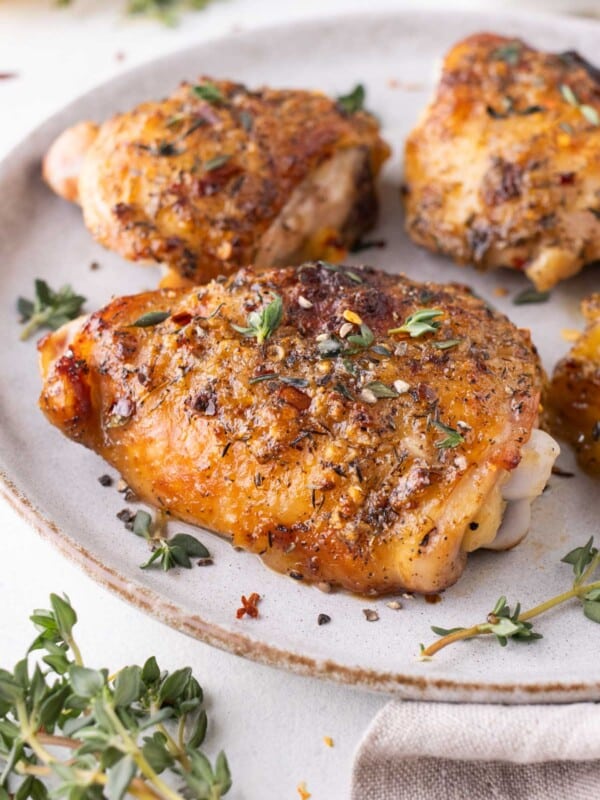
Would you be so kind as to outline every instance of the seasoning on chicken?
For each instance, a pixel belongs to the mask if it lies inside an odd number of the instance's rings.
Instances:
[[[527,331],[519,330],[464,287],[417,283],[369,268],[340,267],[320,262],[257,273],[252,267],[198,289],[163,290],[117,299],[101,310],[46,336],[40,344],[43,387],[40,405],[50,421],[71,438],[95,450],[119,471],[136,495],[179,518],[230,537],[237,546],[261,555],[270,566],[306,582],[327,581],[359,593],[438,592],[458,580],[470,551],[478,547],[512,547],[527,533],[531,500],[541,493],[558,450],[553,440],[536,428],[543,371]]]
[[[581,465],[590,472],[600,474],[600,294],[595,294],[583,302],[582,309],[587,322],[586,330],[574,344],[568,355],[557,364],[553,375],[548,398],[549,423],[553,434],[571,443],[574,447]]]
[[[545,290],[579,272],[584,265],[600,257],[600,72],[575,53],[548,54],[533,49],[521,41],[489,34],[476,34],[457,44],[447,55],[435,96],[407,141],[405,157],[407,231],[416,243],[482,269],[503,266],[523,271],[540,290]]]
[[[375,223],[378,206],[374,181],[390,150],[380,137],[377,119],[363,110],[310,91],[262,89],[254,91],[233,82],[202,79],[195,85],[185,83],[167,100],[148,102],[98,125],[85,121],[64,132],[51,147],[42,166],[46,181],[60,195],[81,205],[86,225],[96,240],[130,260],[164,263],[192,286],[251,262],[261,267],[298,263],[307,258],[339,259]]]

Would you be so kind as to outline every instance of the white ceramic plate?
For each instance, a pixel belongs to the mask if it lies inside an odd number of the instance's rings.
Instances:
[[[416,249],[403,234],[399,194],[402,142],[432,90],[436,64],[453,41],[484,28],[524,37],[537,46],[554,50],[577,48],[590,59],[596,58],[600,25],[547,17],[408,13],[382,16],[359,16],[234,35],[141,67],[97,89],[67,107],[30,136],[6,160],[0,170],[0,342],[0,466],[5,492],[42,532],[97,579],[163,622],[215,645],[264,662],[416,698],[513,702],[600,699],[599,627],[586,620],[577,607],[564,607],[539,621],[545,638],[532,645],[509,644],[504,650],[488,639],[462,644],[441,653],[432,664],[417,661],[419,642],[431,641],[430,623],[448,627],[480,621],[501,593],[527,606],[568,587],[571,569],[559,563],[560,556],[598,531],[600,500],[597,484],[579,473],[572,479],[553,477],[546,493],[536,504],[531,532],[525,544],[506,554],[475,554],[460,582],[435,607],[420,599],[403,601],[404,609],[394,612],[382,601],[360,599],[341,593],[326,595],[266,569],[257,557],[234,551],[226,541],[202,533],[215,558],[215,566],[173,574],[138,569],[146,554],[143,542],[125,530],[115,515],[124,505],[121,494],[100,486],[96,478],[107,470],[100,458],[64,438],[46,423],[36,405],[39,388],[35,342],[19,343],[15,298],[31,295],[34,277],[45,277],[54,287],[68,282],[89,298],[87,308],[96,309],[112,296],[155,287],[159,270],[132,265],[96,246],[84,228],[79,210],[54,197],[40,180],[40,158],[55,135],[72,122],[88,118],[100,120],[143,99],[168,94],[180,80],[203,73],[277,86],[320,87],[334,94],[344,92],[360,79],[368,86],[368,106],[380,115],[386,139],[395,146],[394,157],[384,177],[382,221],[374,236],[385,238],[389,246],[360,256],[369,263],[419,279],[467,282],[520,325],[530,327],[548,369],[567,348],[560,329],[579,326],[578,301],[599,283],[593,268],[554,292],[550,304],[516,307],[493,293],[500,284],[514,294],[526,286],[523,278],[511,273],[481,275]],[[257,591],[263,596],[258,620],[235,620],[240,595]],[[361,609],[377,608],[381,620],[367,623]],[[316,616],[329,613],[332,623],[319,627]],[[572,458],[567,450],[560,463],[572,469]],[[99,261],[102,269],[90,271],[91,261]],[[173,523],[172,532],[186,527]]]

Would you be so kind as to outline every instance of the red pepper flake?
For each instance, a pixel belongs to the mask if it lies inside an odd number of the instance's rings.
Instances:
[[[241,607],[237,609],[236,618],[240,619],[246,615],[252,618],[257,618],[259,614],[257,603],[261,600],[260,595],[256,593],[252,593],[248,598],[245,596],[241,596]]]
[[[0,80],[7,80],[14,79],[18,77],[18,74],[15,72],[0,72]]]
[[[559,184],[562,186],[569,185],[573,185],[575,182],[576,175],[573,171],[568,173],[563,173],[559,174]]]
[[[188,312],[183,311],[178,313],[171,316],[171,320],[176,324],[184,326],[190,323],[192,319],[192,315]]]

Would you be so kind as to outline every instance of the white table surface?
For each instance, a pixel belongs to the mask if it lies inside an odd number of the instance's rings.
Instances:
[[[94,666],[118,667],[127,663],[139,663],[152,653],[166,669],[191,664],[206,692],[211,723],[206,747],[214,755],[221,747],[227,751],[235,783],[229,796],[238,800],[298,800],[297,785],[304,780],[314,800],[335,800],[348,797],[353,753],[360,738],[375,713],[386,701],[385,696],[301,677],[259,665],[208,647],[164,626],[98,586],[39,537],[0,498],[0,583],[1,623],[0,666],[13,666],[33,637],[28,615],[34,607],[46,607],[49,592],[67,592],[80,615],[79,639],[87,661]],[[218,0],[204,12],[188,14],[177,29],[169,29],[151,21],[126,19],[120,12],[125,0],[74,0],[73,8],[55,9],[52,0],[0,0],[0,72],[17,72],[18,78],[0,81],[0,159],[36,124],[79,94],[138,63],[240,27],[247,29],[267,24],[340,12],[365,11],[365,0]],[[599,12],[599,0],[538,0],[525,3],[472,1],[452,4],[456,7],[530,7],[583,9]],[[370,0],[369,10],[411,6],[410,0]],[[323,736],[332,736],[334,748],[325,746]],[[412,0],[419,8],[437,4]]]

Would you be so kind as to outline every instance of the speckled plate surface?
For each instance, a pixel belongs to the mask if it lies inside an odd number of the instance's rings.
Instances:
[[[530,327],[548,369],[567,348],[560,329],[580,326],[579,300],[597,286],[599,273],[591,268],[555,292],[549,304],[515,307],[509,298],[526,286],[522,277],[508,273],[481,275],[416,249],[403,235],[399,191],[402,142],[430,93],[438,60],[454,40],[482,29],[523,36],[536,46],[557,50],[576,48],[593,61],[600,35],[598,24],[549,17],[414,13],[379,16],[359,16],[234,35],[133,70],[75,101],[28,137],[0,167],[0,372],[0,467],[2,492],[46,536],[98,580],[141,609],[188,634],[250,658],[291,669],[416,698],[504,702],[600,700],[600,630],[573,607],[553,612],[539,623],[545,638],[536,644],[499,648],[490,641],[473,642],[444,651],[432,664],[417,661],[418,643],[431,640],[430,623],[446,627],[477,622],[502,593],[527,606],[567,587],[571,570],[558,562],[562,554],[599,530],[600,496],[597,484],[579,473],[572,479],[553,477],[546,493],[535,505],[531,533],[515,551],[472,555],[464,576],[434,607],[420,599],[403,601],[403,610],[393,611],[382,601],[368,601],[341,593],[327,595],[267,570],[257,557],[234,551],[227,542],[205,532],[202,536],[214,555],[215,566],[173,574],[138,569],[146,554],[143,541],[125,531],[115,515],[125,503],[115,489],[102,488],[96,478],[108,470],[96,455],[69,441],[46,423],[37,407],[39,384],[34,341],[19,343],[15,297],[31,295],[33,278],[41,276],[55,286],[68,282],[89,298],[87,308],[96,309],[112,296],[154,288],[159,270],[129,264],[94,244],[84,228],[79,210],[54,197],[40,180],[40,158],[55,135],[72,122],[87,118],[100,120],[139,101],[168,93],[182,78],[204,73],[279,86],[313,86],[340,94],[360,79],[367,85],[369,106],[381,116],[385,136],[396,151],[384,177],[382,221],[374,236],[386,239],[389,246],[360,255],[363,261],[416,278],[467,282],[520,325]],[[240,595],[255,591],[263,595],[259,620],[235,620]],[[379,622],[367,623],[361,610],[366,606],[379,610]],[[315,621],[321,612],[331,615],[332,623],[319,627]],[[510,290],[508,298],[498,298],[493,292],[500,284]],[[565,449],[559,463],[573,469],[571,454]],[[98,261],[102,268],[91,272],[90,262]],[[173,523],[172,532],[187,528]]]

